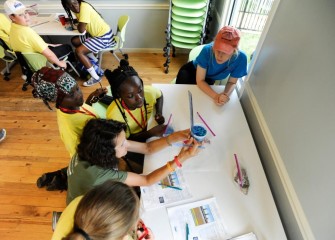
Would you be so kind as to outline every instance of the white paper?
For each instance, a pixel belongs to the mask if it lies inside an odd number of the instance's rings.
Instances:
[[[231,240],[257,240],[257,238],[255,234],[251,232],[251,233],[246,234],[232,238],[228,239]]]
[[[147,210],[163,206],[167,204],[173,203],[187,199],[191,198],[192,196],[190,192],[189,187],[186,182],[182,173],[182,169],[177,169],[171,173],[165,178],[159,182],[148,187],[141,187],[141,198],[142,204],[145,210]],[[181,188],[182,190],[175,189],[160,185],[158,184],[162,184],[175,187]]]
[[[168,208],[167,209],[168,214],[174,238],[175,239],[202,240],[223,240],[227,239],[227,234],[223,224],[223,220],[221,215],[219,212],[215,198],[210,198],[203,200],[199,201],[190,203]],[[187,236],[186,225],[188,225],[189,231],[188,238]]]

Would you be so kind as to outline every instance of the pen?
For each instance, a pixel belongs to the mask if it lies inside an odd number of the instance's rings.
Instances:
[[[186,240],[188,240],[189,234],[189,227],[187,222],[186,224]]]
[[[197,114],[202,121],[206,126],[210,132],[211,132],[213,136],[217,136],[216,135],[211,129],[206,122],[199,113],[198,111]]]
[[[240,183],[240,187],[242,188],[242,177],[240,168],[239,163],[237,157],[237,156],[238,155],[234,154],[236,164],[238,173],[238,175]]]
[[[164,186],[168,188],[170,188],[178,190],[182,190],[182,188],[173,186],[160,183],[159,184],[159,185]]]

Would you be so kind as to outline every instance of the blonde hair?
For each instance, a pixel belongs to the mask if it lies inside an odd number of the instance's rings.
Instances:
[[[99,240],[119,240],[136,228],[139,217],[139,201],[138,197],[132,188],[123,183],[109,180],[104,183],[92,189],[83,197],[78,206],[74,218],[74,228],[72,233],[65,238],[69,240],[76,239],[81,239],[86,240],[90,239]]]

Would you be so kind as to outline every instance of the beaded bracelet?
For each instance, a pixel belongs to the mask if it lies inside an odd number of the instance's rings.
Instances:
[[[173,172],[174,170],[171,166],[169,160],[166,165],[169,171],[169,172]]]
[[[179,169],[180,167],[181,169],[182,165],[179,160],[177,155],[176,157],[175,155],[174,160],[175,162]]]

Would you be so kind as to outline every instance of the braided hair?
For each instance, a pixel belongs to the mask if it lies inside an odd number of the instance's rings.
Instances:
[[[66,13],[70,19],[72,24],[74,23],[74,21],[71,11],[69,7],[67,7],[67,3],[72,0],[61,0],[61,3]],[[79,5],[83,2],[84,2],[88,4],[103,18],[101,14],[89,3],[83,0],[78,0],[76,1],[80,4]]]
[[[140,80],[143,86],[143,81],[139,76],[135,69],[131,66],[129,66],[129,62],[127,60],[123,59],[120,62],[120,66],[118,66],[115,70],[111,71],[107,68],[104,73],[111,87],[111,91],[114,98],[120,98],[119,91],[119,89],[123,82],[130,77],[135,76],[137,76]]]
[[[143,81],[139,76],[135,69],[131,66],[130,66],[128,61],[124,59],[123,58],[120,62],[120,66],[112,71],[108,69],[106,69],[104,73],[110,85],[113,98],[113,100],[117,106],[126,124],[130,134],[131,134],[131,130],[129,126],[125,112],[122,106],[118,102],[121,97],[120,96],[119,92],[120,88],[125,81],[129,78],[133,76],[135,76],[139,78],[141,82],[141,83],[143,87]],[[145,114],[147,120],[147,106],[146,101],[144,98],[144,102]]]

